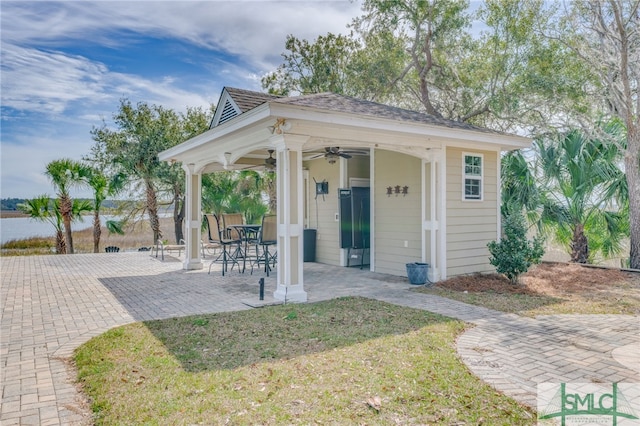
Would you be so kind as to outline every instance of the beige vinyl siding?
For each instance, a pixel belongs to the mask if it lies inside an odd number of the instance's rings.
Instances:
[[[335,219],[338,209],[339,167],[338,163],[332,165],[322,158],[304,163],[309,172],[310,187],[309,194],[310,198],[309,209],[309,228],[317,229],[316,254],[316,262],[334,265],[340,265],[339,224]],[[315,195],[315,185],[314,178],[318,183],[324,180],[328,181],[329,191],[328,195]]]
[[[375,154],[374,176],[375,184],[374,209],[375,225],[375,260],[375,272],[406,276],[405,263],[421,261],[421,159],[402,154],[388,151],[377,150]],[[387,195],[387,187],[409,186],[408,195]]]
[[[447,220],[447,277],[478,272],[490,272],[496,270],[489,263],[489,253],[486,246],[488,242],[496,239],[498,228],[497,198],[498,194],[497,179],[499,152],[469,149],[447,148],[446,158],[447,170],[446,200]],[[483,160],[482,201],[476,200],[463,200],[463,154],[482,154]]]

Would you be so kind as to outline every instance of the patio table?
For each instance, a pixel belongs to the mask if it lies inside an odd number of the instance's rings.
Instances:
[[[246,269],[246,261],[249,256],[248,253],[248,246],[250,241],[257,241],[261,228],[261,224],[234,224],[228,226],[227,229],[230,230],[235,229],[240,236],[240,238],[244,247],[239,247],[235,254],[236,258],[242,257],[243,263],[242,273],[244,273]]]

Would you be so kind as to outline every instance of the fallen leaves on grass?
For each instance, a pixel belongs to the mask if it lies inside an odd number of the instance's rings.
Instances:
[[[372,408],[377,411],[380,411],[382,402],[380,397],[378,396],[372,396],[374,397],[369,397],[367,400],[367,404]]]

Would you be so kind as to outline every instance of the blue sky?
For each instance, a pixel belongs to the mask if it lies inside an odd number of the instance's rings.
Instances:
[[[103,118],[109,124],[121,98],[126,97],[134,103],[141,101],[183,112],[188,107],[206,106],[216,102],[223,86],[260,90],[260,78],[280,65],[287,33],[310,40],[328,32],[347,33],[346,25],[360,13],[360,3],[346,0],[326,1],[206,1],[202,2],[166,1],[70,1],[57,2],[1,0],[0,7],[1,69],[0,198],[29,198],[42,194],[53,194],[53,188],[43,173],[47,162],[64,157],[79,159],[88,152],[93,144],[90,134],[92,127],[101,125]],[[88,191],[71,194],[75,196],[91,196]]]

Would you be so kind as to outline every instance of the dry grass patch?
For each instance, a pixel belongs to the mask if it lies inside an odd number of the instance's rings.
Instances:
[[[551,314],[627,314],[636,315],[640,314],[640,274],[611,269],[605,269],[560,263],[544,263],[535,267],[520,278],[520,284],[514,286],[504,277],[494,274],[480,274],[457,277],[439,283],[431,288],[422,288],[418,290],[493,309],[528,316]]]
[[[344,298],[313,304],[279,306],[232,313],[216,314],[134,324],[116,329],[94,339],[77,350],[76,357],[80,380],[91,398],[97,424],[357,424],[380,425],[397,424],[463,424],[520,425],[535,424],[534,415],[530,410],[492,389],[470,373],[455,355],[455,339],[464,329],[464,323],[426,312],[361,298]]]

